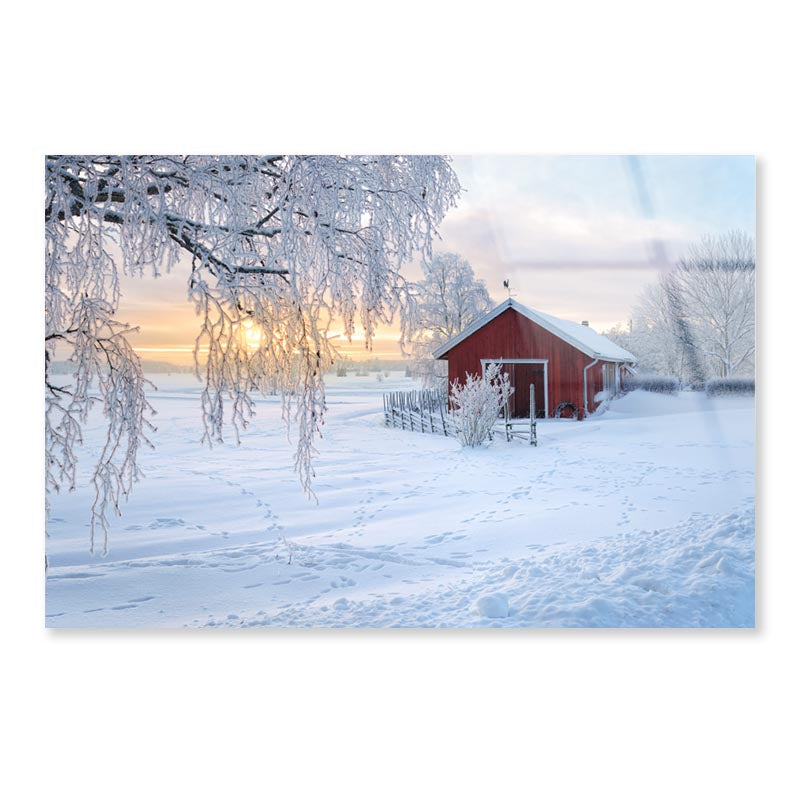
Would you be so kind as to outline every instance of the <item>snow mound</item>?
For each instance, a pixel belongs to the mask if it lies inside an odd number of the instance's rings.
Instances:
[[[708,397],[703,392],[683,391],[673,395],[650,392],[638,389],[611,400],[609,407],[610,416],[631,417],[656,417],[666,415],[705,412],[717,413],[727,410],[747,408],[753,408],[752,398],[743,397]]]
[[[506,618],[509,614],[509,605],[507,595],[500,593],[483,595],[476,603],[477,612],[480,616],[492,619]]]
[[[538,571],[518,570],[513,579],[504,583],[516,609],[513,624],[522,626],[653,627],[752,627],[754,623],[754,514],[749,510],[714,518],[696,513],[680,526],[660,531],[638,531],[571,547],[553,547],[524,566]],[[503,579],[498,570],[486,577],[496,584]]]

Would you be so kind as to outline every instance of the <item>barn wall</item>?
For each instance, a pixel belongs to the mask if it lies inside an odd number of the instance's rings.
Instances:
[[[560,402],[569,402],[579,409],[583,408],[583,368],[594,360],[513,309],[509,308],[449,351],[447,355],[449,380],[451,384],[456,378],[463,383],[467,373],[481,374],[481,359],[539,358],[548,360],[548,377],[549,411],[551,415]],[[587,380],[589,411],[593,411],[597,405],[594,401],[594,395],[602,390],[602,361],[588,371]]]

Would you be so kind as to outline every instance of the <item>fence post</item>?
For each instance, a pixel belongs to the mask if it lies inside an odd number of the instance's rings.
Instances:
[[[530,384],[529,390],[530,394],[529,404],[530,418],[529,444],[533,444],[534,439],[535,421],[536,412],[535,403],[535,398],[534,385]]]

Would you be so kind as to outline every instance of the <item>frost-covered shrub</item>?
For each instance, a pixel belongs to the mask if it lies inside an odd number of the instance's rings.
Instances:
[[[467,374],[465,383],[461,384],[457,379],[451,385],[452,414],[459,440],[465,446],[475,447],[483,443],[490,435],[493,427],[513,391],[507,374],[501,372],[500,364],[491,364],[486,367],[482,376]]]
[[[622,376],[622,388],[624,392],[628,392],[638,390],[664,394],[676,394],[681,386],[678,378],[673,376],[647,375],[629,375]]]
[[[708,380],[705,385],[705,391],[708,396],[751,395],[755,395],[755,380],[752,378],[743,378],[733,377],[731,378],[721,378]]]

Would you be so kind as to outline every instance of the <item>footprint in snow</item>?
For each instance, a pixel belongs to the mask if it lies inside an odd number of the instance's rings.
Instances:
[[[147,528],[153,530],[171,527],[182,527],[186,525],[186,522],[181,518],[157,518],[147,526]]]

